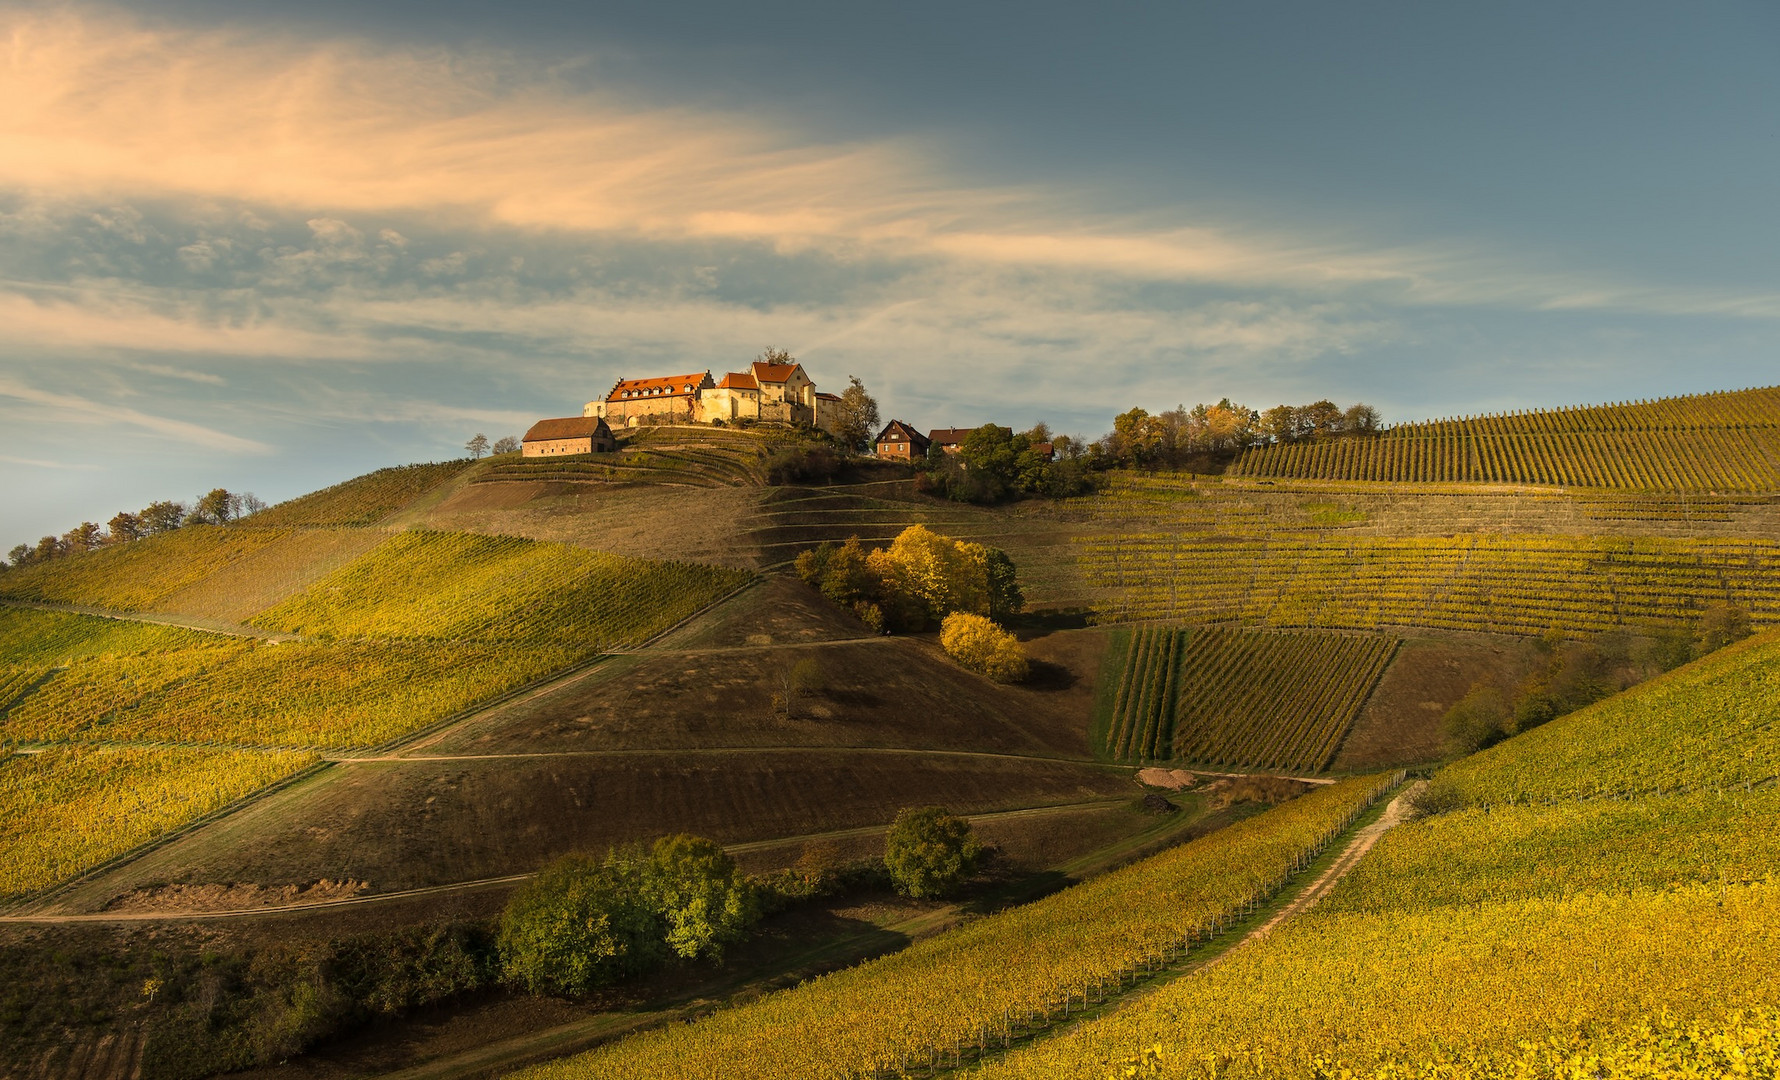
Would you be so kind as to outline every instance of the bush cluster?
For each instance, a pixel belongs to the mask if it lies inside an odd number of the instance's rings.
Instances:
[[[1024,603],[1013,562],[998,549],[951,539],[916,524],[904,530],[888,548],[866,550],[856,536],[842,545],[827,543],[799,554],[795,564],[800,577],[831,601],[853,612],[878,632],[918,631],[954,612],[962,611],[1000,620],[1023,609]]]
[[[934,898],[944,896],[974,872],[984,850],[968,821],[949,813],[944,807],[929,807],[901,810],[887,834],[884,864],[899,893],[914,898]]]
[[[942,648],[963,667],[976,671],[997,682],[1016,683],[1024,681],[1029,673],[1029,664],[1023,648],[1017,637],[983,616],[962,612],[956,612],[945,617],[941,627],[940,640]]]
[[[509,904],[501,920],[498,945],[507,978],[534,993],[580,995],[651,969],[670,956],[719,959],[725,947],[741,939],[760,913],[755,888],[738,873],[733,860],[715,841],[681,834],[660,839],[649,850],[635,845],[613,849],[602,859],[584,855],[569,855],[541,871]]]
[[[1487,682],[1476,684],[1445,716],[1446,731],[1453,751],[1466,754],[1565,715],[1750,635],[1748,614],[1723,604],[1705,608],[1693,626],[1662,627],[1641,640],[1620,632],[1600,635],[1590,641],[1570,642],[1551,634],[1536,641],[1540,662],[1519,684],[1509,689]]]

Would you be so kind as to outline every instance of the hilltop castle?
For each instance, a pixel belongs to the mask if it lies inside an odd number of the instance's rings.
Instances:
[[[586,403],[583,416],[600,418],[615,426],[638,426],[646,424],[764,422],[805,423],[833,432],[839,397],[819,392],[800,364],[754,361],[747,372],[729,372],[716,382],[710,372],[636,379],[620,378],[604,398]]]

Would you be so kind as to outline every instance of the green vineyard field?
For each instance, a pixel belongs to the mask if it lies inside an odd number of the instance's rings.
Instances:
[[[1032,903],[980,919],[887,957],[817,979],[745,1006],[724,1010],[696,1023],[651,1031],[596,1051],[517,1074],[527,1080],[734,1078],[768,1080],[867,1075],[906,1068],[941,1046],[982,1042],[1064,1008],[1064,1003],[1152,967],[1273,891],[1396,780],[1372,777],[1344,781],[1152,858]]]
[[[1103,752],[1117,760],[1176,760],[1221,767],[1317,772],[1325,769],[1397,649],[1397,639],[1369,635],[1257,632],[1206,629],[1188,630],[1146,627],[1133,631],[1106,732]]]
[[[1423,483],[1466,482],[1536,484],[1657,491],[1766,492],[1780,491],[1780,387],[1609,405],[1547,410],[1395,426],[1377,435],[1271,445],[1245,452],[1229,470],[1232,476]]]
[[[1324,537],[1233,538],[1185,536],[1168,532],[1087,537],[1076,549],[1084,573],[1103,593],[1095,608],[1100,621],[1225,622],[1256,626],[1368,629],[1398,626],[1530,634],[1553,630],[1589,633],[1621,628],[1689,624],[1709,604],[1730,604],[1746,611],[1756,626],[1780,625],[1780,542],[1764,539],[1679,539],[1480,534],[1414,538]]]

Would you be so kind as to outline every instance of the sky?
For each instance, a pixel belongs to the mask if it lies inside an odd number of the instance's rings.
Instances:
[[[1127,407],[1368,401],[1391,421],[1780,384],[1780,7],[1753,3],[991,3],[465,3],[460,0],[174,0],[118,5],[0,3],[0,549],[159,499],[191,499],[217,485],[276,501],[385,465],[459,457],[471,434],[516,435],[541,416],[573,415],[620,377],[740,369],[767,345],[789,349],[824,390],[859,376],[891,416],[921,427],[1034,424],[1095,438]]]

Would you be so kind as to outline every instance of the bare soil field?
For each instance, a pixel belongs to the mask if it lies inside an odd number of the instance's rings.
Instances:
[[[1480,681],[1512,683],[1531,664],[1530,647],[1524,639],[1484,634],[1454,634],[1406,639],[1353,726],[1330,768],[1335,772],[1364,772],[1437,761],[1448,755],[1442,722],[1446,712]]]
[[[527,873],[560,854],[686,831],[733,844],[888,823],[902,807],[935,804],[969,814],[1134,796],[1129,771],[1082,763],[926,753],[774,750],[709,753],[604,753],[569,756],[365,762],[339,765],[72,891],[56,905],[59,910],[100,910],[118,897],[153,886],[251,885],[274,889],[326,879],[363,881],[373,893]]]

